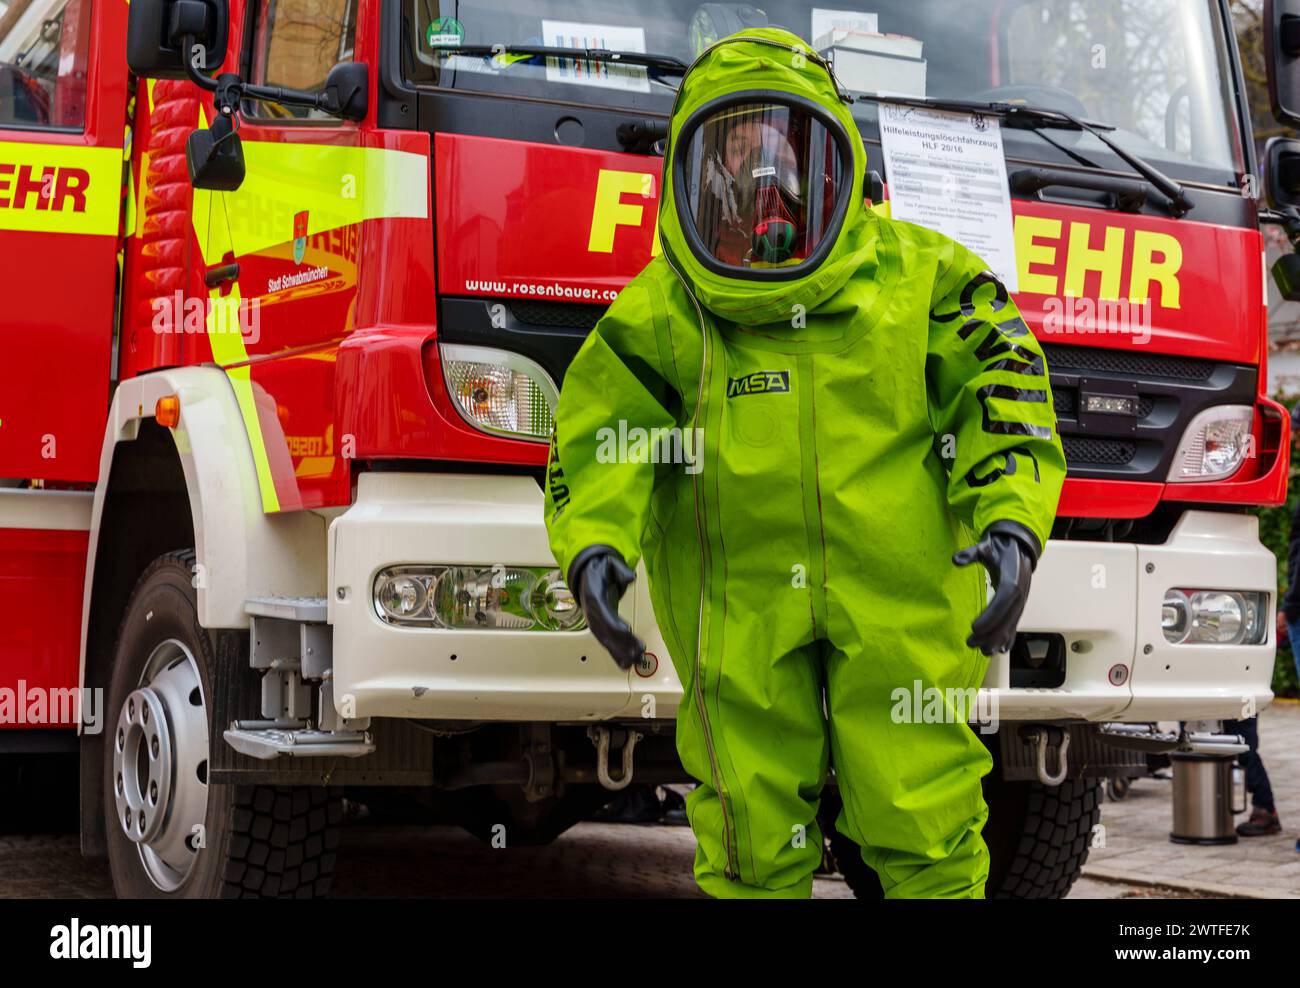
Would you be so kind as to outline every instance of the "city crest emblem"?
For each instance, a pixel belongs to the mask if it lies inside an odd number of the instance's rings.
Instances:
[[[307,240],[308,220],[308,211],[301,211],[294,216],[294,227],[293,256],[295,264],[301,264],[304,258]]]

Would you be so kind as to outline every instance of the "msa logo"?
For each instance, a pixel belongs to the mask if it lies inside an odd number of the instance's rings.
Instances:
[[[789,371],[761,371],[728,380],[727,398],[743,395],[770,393],[789,393]]]

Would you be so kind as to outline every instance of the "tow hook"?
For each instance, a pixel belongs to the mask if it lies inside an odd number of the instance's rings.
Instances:
[[[631,729],[626,730],[627,736],[623,746],[622,769],[620,776],[616,779],[612,778],[609,771],[609,752],[611,740],[611,732],[608,727],[601,725],[589,725],[587,734],[596,749],[596,763],[598,780],[605,789],[613,791],[622,790],[631,783],[633,776],[633,758],[636,744],[643,739],[643,735]]]
[[[1036,750],[1036,766],[1037,778],[1043,785],[1051,787],[1059,786],[1066,778],[1068,771],[1067,755],[1070,739],[1070,733],[1056,726],[1046,726],[1036,725],[1021,728],[1019,735],[1022,741],[1035,746]],[[1056,769],[1055,774],[1049,774],[1046,763],[1047,759],[1047,750],[1049,746],[1057,748]]]

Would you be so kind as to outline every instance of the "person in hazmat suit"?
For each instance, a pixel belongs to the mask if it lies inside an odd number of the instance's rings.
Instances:
[[[679,757],[699,784],[687,801],[696,841],[695,879],[714,897],[808,896],[821,858],[818,800],[832,763],[844,805],[836,827],[857,842],[888,897],[983,897],[990,861],[981,833],[988,814],[980,786],[992,757],[961,714],[912,722],[913,692],[977,689],[993,652],[1009,648],[1056,508],[1065,470],[1043,354],[1001,283],[968,250],[938,233],[880,217],[864,203],[865,149],[829,66],[796,35],[754,28],[707,48],[683,79],[670,127],[660,218],[661,254],[627,285],[583,344],[562,384],[548,469],[546,511],[551,546],[595,636],[625,669],[640,660],[644,647],[616,610],[643,558],[656,617],[685,691],[676,722]],[[615,448],[614,435],[649,437],[654,448]]]

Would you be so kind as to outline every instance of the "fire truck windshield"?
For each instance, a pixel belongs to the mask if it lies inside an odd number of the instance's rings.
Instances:
[[[858,95],[900,94],[919,97],[1025,102],[1105,124],[1113,141],[1179,180],[1235,186],[1244,169],[1227,30],[1217,0],[871,0],[855,10],[838,0],[834,9],[781,0],[756,5],[660,0],[403,0],[404,70],[415,85],[533,97],[653,113],[669,112],[680,76],[671,61],[687,63],[716,39],[749,27],[783,26],[832,56],[841,85]],[[1005,142],[1010,158],[1126,170],[1126,166],[1092,134],[1052,130],[1007,132]],[[578,60],[518,51],[522,48],[604,49],[668,57],[641,66],[610,58]],[[854,111],[868,140],[876,134],[874,104],[867,98]]]

